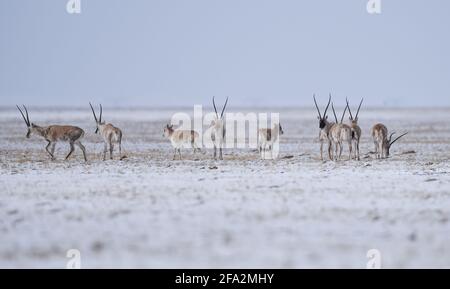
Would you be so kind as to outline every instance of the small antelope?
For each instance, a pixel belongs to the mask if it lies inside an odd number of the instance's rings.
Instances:
[[[390,153],[390,149],[393,144],[402,137],[409,133],[407,132],[399,136],[395,139],[392,142],[392,138],[395,133],[395,132],[391,133],[388,139],[388,136],[387,138],[388,132],[386,126],[380,123],[375,125],[374,125],[372,129],[372,135],[375,146],[375,151],[376,157],[377,159],[384,158],[388,158]]]
[[[336,122],[330,129],[329,134],[330,141],[335,147],[335,151],[334,160],[337,161],[341,159],[343,148],[343,144],[345,141],[348,145],[349,151],[349,160],[351,160],[352,150],[352,135],[350,126],[343,124],[343,120],[347,109],[347,107],[345,108],[339,123],[338,121],[334,107],[332,102],[332,108],[333,112]]]
[[[281,124],[277,123],[275,123],[272,128],[262,128],[258,129],[259,143],[259,150],[261,154],[261,156],[264,160],[266,157],[266,151],[267,149],[271,152],[271,156],[272,158],[273,149],[273,145],[276,140],[278,140],[279,136],[284,134]]]
[[[357,110],[357,112],[354,118],[353,117],[348,100],[346,98],[347,106],[350,116],[349,116],[351,131],[352,129],[352,142],[355,149],[355,156],[354,154],[355,159],[360,160],[360,152],[359,145],[362,132],[361,129],[358,124],[358,117],[360,109],[364,99],[361,99],[361,101]]]
[[[122,131],[118,128],[109,123],[105,123],[102,119],[102,106],[100,103],[100,114],[98,119],[95,112],[95,111],[91,103],[89,103],[94,116],[95,121],[96,123],[96,127],[95,134],[100,134],[102,137],[104,142],[103,161],[107,160],[106,159],[106,155],[109,144],[110,157],[111,161],[113,158],[113,154],[114,144],[117,143],[119,147],[119,158],[121,158],[122,152],[121,142],[122,140]]]
[[[223,160],[222,150],[225,136],[225,127],[223,117],[224,112],[228,101],[228,96],[222,109],[222,111],[220,117],[219,117],[215,103],[215,100],[213,96],[213,105],[215,112],[216,116],[215,118],[211,123],[212,130],[211,131],[211,138],[213,142],[214,146],[214,156],[213,154],[214,159],[217,159],[217,148],[219,148],[219,160]]]
[[[163,136],[170,140],[174,150],[173,160],[175,160],[177,152],[178,151],[180,161],[182,159],[181,154],[181,148],[186,144],[190,144],[193,149],[193,153],[200,150],[197,143],[199,138],[198,132],[191,130],[179,130],[181,129],[174,130],[173,125],[167,124],[164,128]]]
[[[26,136],[28,139],[32,135],[36,135],[44,138],[48,143],[45,149],[46,149],[52,160],[55,160],[54,153],[57,141],[69,142],[70,150],[68,154],[65,159],[66,160],[70,157],[74,150],[74,145],[76,145],[82,150],[84,159],[86,162],[87,160],[85,148],[82,144],[81,140],[84,136],[84,132],[81,128],[73,126],[63,125],[53,125],[42,127],[30,122],[28,113],[27,108],[23,106],[25,113],[16,105],[22,116],[27,126],[28,130]]]
[[[327,111],[331,102],[331,93],[329,96],[329,100],[324,112],[323,115],[321,113],[314,95],[313,96],[314,102],[318,113],[319,127],[320,128],[319,139],[321,145],[320,148],[320,156],[322,161],[324,161],[323,154],[323,147],[324,143],[328,143],[328,153],[330,160],[332,160],[331,151],[331,143],[328,136],[330,128],[334,125],[328,121]]]

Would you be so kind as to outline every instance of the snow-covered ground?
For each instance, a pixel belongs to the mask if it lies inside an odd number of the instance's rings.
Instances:
[[[73,248],[81,251],[81,267],[147,267],[178,268],[182,267],[259,268],[340,267],[364,268],[369,260],[366,255],[369,248],[380,250],[382,267],[450,267],[450,109],[362,109],[360,122],[363,132],[361,161],[323,162],[319,161],[318,124],[314,108],[260,110],[279,112],[284,131],[279,160],[260,160],[258,154],[250,149],[227,149],[223,161],[211,161],[212,151],[206,150],[196,156],[185,150],[182,161],[172,161],[172,150],[168,141],[162,137],[162,129],[176,109],[105,109],[104,117],[123,129],[125,160],[101,161],[102,142],[98,136],[93,134],[95,127],[89,107],[76,109],[40,109],[30,107],[31,120],[42,125],[57,123],[78,125],[86,131],[85,143],[88,153],[89,163],[84,163],[79,149],[69,161],[63,161],[69,145],[60,143],[57,148],[58,161],[50,161],[44,149],[46,142],[36,137],[25,139],[26,128],[18,112],[12,108],[0,108],[0,267],[46,267],[65,268],[67,262],[66,251]],[[373,160],[370,127],[377,122],[383,122],[393,131],[410,133],[393,146],[391,159]],[[230,106],[229,111],[239,111]]]

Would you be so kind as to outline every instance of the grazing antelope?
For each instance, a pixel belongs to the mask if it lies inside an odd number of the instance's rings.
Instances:
[[[54,153],[57,141],[69,142],[70,146],[70,150],[65,159],[66,160],[70,157],[74,150],[76,145],[82,150],[84,159],[87,162],[85,147],[82,145],[81,140],[84,136],[84,132],[81,128],[73,126],[63,125],[52,125],[43,127],[30,122],[29,115],[27,109],[23,104],[23,108],[25,113],[16,105],[22,116],[27,126],[28,130],[26,136],[28,139],[32,135],[36,135],[44,138],[48,143],[45,149],[46,149],[52,160],[55,160]]]
[[[211,137],[214,147],[214,156],[213,154],[214,159],[217,159],[217,148],[219,148],[219,159],[223,161],[222,151],[225,135],[225,124],[223,119],[223,115],[228,101],[228,96],[222,109],[222,111],[220,117],[219,117],[215,103],[215,100],[213,96],[213,105],[215,112],[216,116],[214,119],[211,123],[212,130],[211,131]]]
[[[375,146],[375,151],[376,157],[377,159],[384,158],[388,158],[390,153],[390,149],[393,144],[402,137],[409,133],[407,132],[401,135],[392,141],[392,138],[395,133],[395,132],[391,133],[388,139],[388,135],[388,131],[385,125],[379,123],[375,125],[374,125],[372,129],[372,135]]]
[[[95,134],[100,134],[102,137],[104,142],[103,161],[107,160],[106,159],[106,155],[109,144],[110,157],[111,161],[113,158],[113,154],[114,144],[117,143],[119,147],[119,158],[121,158],[122,152],[121,142],[122,140],[122,131],[118,128],[109,123],[105,123],[102,119],[102,106],[100,103],[100,114],[98,119],[95,112],[95,111],[91,103],[89,103],[96,123],[96,127]]]
[[[261,154],[261,156],[264,160],[266,157],[266,153],[267,147],[271,154],[271,158],[273,155],[273,145],[276,140],[278,140],[279,136],[284,134],[281,124],[277,123],[275,123],[272,128],[261,128],[258,130],[259,142],[259,150]]]
[[[173,160],[175,160],[177,151],[178,151],[180,161],[182,159],[181,154],[181,149],[185,144],[190,144],[193,149],[193,153],[200,150],[197,143],[199,138],[198,132],[191,130],[179,130],[181,129],[174,130],[173,125],[167,124],[164,128],[163,136],[169,139],[171,143],[174,148],[174,153]]]
[[[352,140],[351,127],[343,123],[343,121],[347,108],[345,108],[339,123],[338,121],[334,107],[333,103],[331,103],[332,109],[336,122],[337,123],[333,124],[329,131],[329,137],[330,141],[335,147],[335,151],[334,160],[337,161],[341,159],[343,148],[343,144],[345,141],[348,145],[349,151],[349,160],[351,160],[352,150]]]
[[[353,117],[348,100],[346,98],[347,106],[350,116],[349,116],[351,131],[352,129],[352,140],[353,146],[355,149],[355,159],[360,160],[360,152],[359,145],[362,132],[361,129],[358,124],[358,117],[360,109],[364,99],[361,99],[361,101],[357,110],[355,117]]]
[[[328,121],[327,111],[331,102],[331,93],[329,96],[329,100],[324,112],[323,115],[321,113],[314,95],[313,96],[314,101],[318,114],[319,125],[320,131],[319,135],[320,147],[320,156],[322,161],[324,161],[323,154],[323,147],[324,143],[328,143],[328,153],[330,160],[332,160],[331,151],[331,143],[328,136],[330,128],[334,125]]]

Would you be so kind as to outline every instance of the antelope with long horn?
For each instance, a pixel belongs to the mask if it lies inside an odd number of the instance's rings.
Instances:
[[[109,145],[110,157],[112,161],[113,157],[114,144],[117,143],[119,148],[119,158],[122,158],[122,148],[121,144],[122,138],[122,131],[118,128],[109,123],[105,123],[102,118],[102,104],[99,105],[100,111],[99,118],[97,118],[95,111],[91,103],[89,103],[96,123],[96,127],[95,134],[99,134],[102,136],[104,143],[103,157],[103,161],[105,161],[107,152]]]
[[[26,136],[29,139],[31,135],[35,135],[44,138],[48,143],[45,149],[50,156],[52,160],[55,160],[54,154],[57,141],[58,142],[69,142],[70,150],[65,159],[66,160],[71,156],[75,148],[75,145],[81,149],[83,153],[84,160],[87,161],[85,147],[82,145],[81,140],[84,136],[84,132],[81,128],[74,126],[62,125],[39,126],[29,121],[29,115],[27,109],[23,104],[23,112],[20,107],[16,105],[22,116],[27,126],[28,130]]]
[[[227,98],[221,112],[220,117],[218,113],[215,102],[215,98],[214,96],[212,100],[215,113],[215,117],[212,121],[211,124],[212,129],[211,132],[211,139],[213,143],[214,147],[214,156],[213,154],[214,159],[217,159],[217,148],[219,148],[219,159],[223,161],[223,157],[222,152],[225,136],[226,131],[225,128],[225,123],[223,117],[228,100],[228,96]]]
[[[333,103],[331,103],[332,109],[336,122],[330,129],[329,134],[330,141],[335,148],[334,160],[337,161],[341,159],[343,148],[343,144],[344,142],[348,144],[349,154],[349,160],[351,160],[352,150],[352,140],[351,127],[343,123],[347,107],[345,108],[339,123],[338,121],[334,107]]]
[[[190,144],[193,149],[193,153],[195,154],[197,150],[200,151],[198,143],[199,139],[199,133],[193,130],[188,130],[174,129],[172,125],[167,124],[164,128],[163,136],[170,140],[174,150],[173,160],[175,160],[178,151],[180,161],[182,159],[181,152],[181,148],[186,145]]]
[[[409,133],[407,132],[405,133],[392,140],[392,138],[395,133],[395,132],[391,133],[389,137],[388,136],[388,130],[386,126],[380,123],[375,125],[374,125],[372,129],[372,135],[375,147],[375,152],[377,160],[378,159],[384,158],[388,158],[390,154],[390,149],[393,144],[402,137]]]
[[[361,99],[361,101],[357,110],[355,117],[353,117],[348,100],[346,98],[347,106],[350,116],[349,116],[351,131],[352,129],[352,140],[353,146],[355,150],[355,156],[354,154],[355,159],[360,160],[360,150],[359,148],[360,140],[362,132],[360,127],[358,124],[358,117],[360,109],[364,99]]]
[[[331,151],[331,143],[328,136],[330,128],[334,125],[328,121],[327,111],[331,102],[331,95],[330,93],[328,103],[322,116],[316,100],[315,95],[313,95],[314,102],[318,113],[319,126],[320,132],[319,131],[320,151],[320,156],[322,161],[324,161],[323,154],[323,147],[324,143],[328,143],[328,153],[330,160],[332,160]]]

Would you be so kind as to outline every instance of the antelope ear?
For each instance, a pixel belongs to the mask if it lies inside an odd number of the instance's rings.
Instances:
[[[325,119],[328,119],[328,116],[325,116]]]
[[[34,127],[37,126],[33,123],[31,123],[31,127]]]
[[[321,117],[317,116],[317,119],[320,120],[320,118]]]

